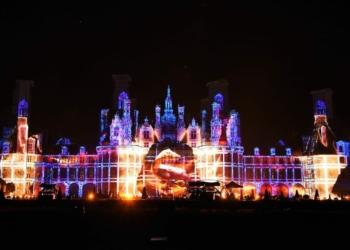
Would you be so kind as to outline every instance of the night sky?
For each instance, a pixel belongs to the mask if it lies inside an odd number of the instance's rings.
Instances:
[[[64,136],[83,144],[98,144],[99,114],[102,108],[112,108],[113,74],[129,74],[132,79],[130,98],[136,98],[140,123],[146,117],[153,120],[155,104],[163,106],[169,84],[176,114],[178,105],[185,105],[185,114],[200,120],[200,99],[208,95],[207,82],[223,79],[229,81],[230,108],[238,111],[241,117],[242,143],[247,153],[252,153],[255,146],[262,148],[274,146],[278,140],[289,142],[293,134],[298,135],[313,126],[312,96],[310,91],[330,88],[334,91],[333,100],[335,116],[345,124],[350,125],[348,94],[350,75],[350,3],[331,1],[309,1],[297,4],[292,1],[283,1],[278,4],[257,4],[253,1],[186,1],[153,1],[114,1],[113,5],[101,4],[92,5],[84,1],[39,5],[16,1],[9,1],[1,6],[1,69],[0,73],[1,113],[10,111],[16,79],[35,81],[32,98],[30,131],[36,133],[48,128],[55,141]]]

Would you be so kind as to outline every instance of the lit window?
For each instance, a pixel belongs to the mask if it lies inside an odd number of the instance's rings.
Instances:
[[[82,179],[85,177],[85,175],[84,177],[85,173],[84,168],[80,168],[79,171],[79,178]]]
[[[72,168],[73,169],[69,169],[70,178],[73,179],[75,179],[76,175],[76,170]]]
[[[192,140],[195,139],[196,139],[197,135],[195,130],[191,130],[191,132],[190,136]]]
[[[94,168],[88,168],[88,178],[94,178]]]
[[[144,139],[147,139],[148,141],[149,137],[149,131],[144,131],[143,135],[144,133]]]

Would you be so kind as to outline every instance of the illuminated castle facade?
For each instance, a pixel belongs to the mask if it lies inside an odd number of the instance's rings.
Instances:
[[[84,197],[93,192],[119,196],[140,196],[144,186],[149,195],[157,197],[170,194],[182,196],[186,191],[188,182],[198,180],[219,181],[223,188],[226,183],[233,181],[243,186],[243,194],[264,193],[267,189],[273,196],[282,194],[286,197],[292,197],[296,190],[301,194],[308,194],[312,196],[317,188],[321,197],[327,197],[332,194],[332,188],[342,170],[347,166],[347,157],[349,153],[348,142],[336,141],[332,131],[328,125],[325,102],[319,100],[315,103],[314,128],[312,135],[304,138],[305,150],[304,155],[293,155],[291,148],[285,148],[285,154],[276,156],[276,148],[270,148],[270,155],[260,155],[259,148],[254,148],[254,155],[245,155],[240,136],[240,119],[238,111],[232,110],[224,115],[226,94],[219,92],[220,88],[212,88],[215,93],[211,93],[211,110],[202,110],[201,125],[193,118],[189,125],[185,124],[185,106],[177,106],[177,117],[174,112],[170,86],[167,86],[163,112],[160,105],[155,105],[155,122],[151,125],[147,117],[139,125],[138,118],[139,112],[132,109],[132,102],[126,91],[119,91],[118,100],[118,110],[110,123],[108,119],[109,109],[101,109],[101,133],[100,142],[96,149],[96,154],[87,154],[83,145],[76,155],[69,154],[69,145],[63,145],[59,154],[53,155],[41,155],[40,139],[35,136],[28,138],[27,112],[28,106],[25,100],[20,101],[18,109],[17,144],[17,153],[10,152],[5,142],[3,146],[0,165],[0,177],[3,182],[15,184],[14,195],[38,195],[40,183],[56,184],[56,189],[60,187],[64,195],[72,195],[76,197]],[[216,82],[211,82],[211,88]]]

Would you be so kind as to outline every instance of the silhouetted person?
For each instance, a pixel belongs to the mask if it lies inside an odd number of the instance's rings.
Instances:
[[[56,199],[58,200],[62,200],[62,196],[61,187],[59,187],[58,190]]]
[[[141,199],[147,199],[148,197],[147,192],[146,194],[146,189],[147,188],[143,187],[142,195]]]
[[[269,200],[269,193],[267,189],[265,189],[264,200]]]
[[[316,189],[315,194],[314,200],[319,200],[319,194],[318,189]]]
[[[285,198],[283,192],[281,190],[280,195],[280,197],[278,198],[283,199]]]
[[[298,199],[299,198],[299,194],[297,189],[295,193],[295,198]]]

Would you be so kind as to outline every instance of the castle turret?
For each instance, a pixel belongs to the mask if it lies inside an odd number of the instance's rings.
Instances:
[[[100,139],[99,144],[102,145],[104,141],[108,134],[108,114],[109,110],[107,109],[103,109],[101,110],[100,119]]]
[[[220,102],[222,111],[225,116],[229,113],[229,106],[230,106],[229,102],[229,98],[228,89],[229,83],[226,79],[222,79],[220,80],[213,81],[211,82],[207,82],[207,85],[209,93],[209,100],[211,101],[215,100],[215,102]],[[209,110],[209,106],[207,107],[202,107],[202,109],[204,109]]]
[[[231,110],[230,115],[226,129],[226,134],[229,146],[237,146],[241,144],[240,129],[240,125],[239,114],[235,110]]]
[[[314,106],[314,129],[311,135],[303,138],[305,145],[305,150],[304,154],[310,155],[317,154],[337,154],[337,152],[334,143],[336,141],[336,137],[331,129],[328,124],[327,119],[327,114],[325,101],[317,100]]]
[[[314,108],[316,112],[317,106],[318,101],[322,101],[327,109],[324,110],[325,113],[323,114],[327,116],[328,120],[333,121],[334,116],[333,113],[333,105],[332,98],[333,92],[331,89],[327,88],[328,89],[324,89],[316,91],[312,91],[311,93],[313,96],[313,98]]]
[[[130,114],[131,106],[131,102],[128,97],[128,95],[124,92],[123,91],[120,95],[119,100],[123,101],[122,108],[122,117],[120,117],[120,112],[116,112],[115,116],[110,126],[110,144],[113,145],[130,145],[132,142],[132,120]]]
[[[136,141],[139,135],[138,133],[139,131],[139,127],[137,126],[139,126],[138,122],[139,112],[138,110],[134,110],[134,128],[133,137]]]
[[[211,122],[211,144],[214,145],[219,145],[219,141],[222,131],[222,121],[220,118],[220,103],[214,102],[212,105],[212,110],[213,116]]]
[[[178,114],[177,131],[177,140],[180,141],[182,140],[184,136],[186,131],[184,117],[184,106],[178,106]]]
[[[125,99],[127,100],[124,100],[123,117],[122,121],[123,137],[123,143],[124,145],[128,145],[131,144],[132,140],[132,120],[130,114],[131,102],[129,99]]]
[[[24,99],[18,103],[18,112],[17,131],[17,153],[21,153],[23,154],[27,153],[28,132],[27,115],[28,117],[28,104]]]
[[[202,128],[202,136],[201,134],[202,141],[202,145],[206,145],[205,144],[207,138],[206,123],[206,114],[207,114],[206,110],[202,110],[202,126],[201,124]]]
[[[129,95],[129,87],[131,84],[132,80],[130,76],[126,74],[120,74],[118,75],[112,75],[112,77],[114,81],[113,102],[113,111],[115,112],[118,110],[122,109],[123,102],[120,101],[122,91],[123,93],[124,91],[126,95]]]
[[[161,121],[160,117],[161,109],[160,105],[156,105],[155,110],[155,130],[154,128],[155,136],[156,136],[158,141],[162,140],[161,139],[162,130],[161,127]]]

